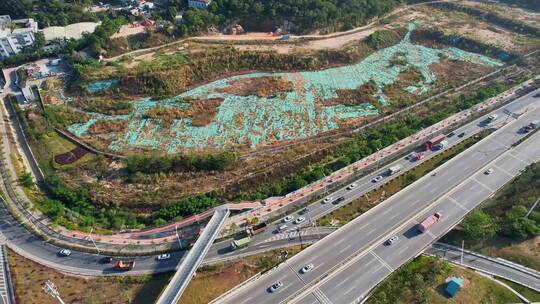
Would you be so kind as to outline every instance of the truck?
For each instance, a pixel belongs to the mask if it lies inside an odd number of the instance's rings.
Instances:
[[[250,226],[247,227],[246,230],[247,235],[253,236],[254,235],[261,233],[265,231],[267,227],[267,224],[264,222],[258,224]]]
[[[443,134],[439,134],[425,143],[424,146],[424,147],[426,151],[432,148],[436,145],[440,143],[441,141],[445,140],[446,136]]]
[[[441,150],[447,147],[448,145],[448,141],[446,140],[441,141],[438,145],[437,143],[436,147],[437,149]]]
[[[236,250],[242,248],[244,248],[248,246],[250,242],[250,237],[246,237],[238,240],[233,240],[230,245],[231,250]]]
[[[419,224],[418,225],[418,230],[423,233],[424,232],[429,229],[432,225],[438,221],[439,221],[442,216],[441,213],[437,212],[425,219]]]
[[[129,261],[117,260],[114,265],[114,269],[124,271],[128,271],[133,269],[135,264],[135,261],[133,260]]]
[[[396,165],[391,167],[388,169],[388,174],[391,175],[392,175],[398,172],[402,169],[402,166],[400,165]]]

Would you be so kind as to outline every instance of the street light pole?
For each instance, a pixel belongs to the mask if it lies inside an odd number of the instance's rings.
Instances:
[[[183,249],[182,245],[181,240],[178,234],[177,225],[175,225],[175,232],[177,239],[179,243],[180,248],[181,250]]]
[[[44,283],[43,287],[43,291],[47,294],[50,295],[57,300],[58,300],[59,303],[64,304],[66,303],[62,300],[55,284],[53,283],[49,280],[48,280]]]
[[[100,251],[91,235],[92,231],[93,231],[93,227],[91,227],[91,229],[88,235],[88,237],[92,242],[96,249],[98,253],[99,256],[100,252]]]

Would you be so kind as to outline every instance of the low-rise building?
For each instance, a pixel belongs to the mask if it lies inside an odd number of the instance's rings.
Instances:
[[[31,18],[12,20],[9,15],[0,15],[0,59],[4,59],[17,54],[25,47],[33,44],[35,40],[34,33],[38,31],[38,24]]]
[[[211,0],[188,0],[188,4],[189,8],[207,9],[208,6],[211,2]]]

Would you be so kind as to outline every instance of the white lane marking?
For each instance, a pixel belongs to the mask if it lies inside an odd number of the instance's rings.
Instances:
[[[367,232],[366,235],[370,235],[374,233],[374,232],[378,229],[374,228],[373,229]]]
[[[450,196],[446,197],[451,201],[458,206],[463,209],[463,210],[468,212],[470,210],[464,206],[456,200]]]
[[[366,223],[359,227],[359,230],[361,230],[366,227],[371,223],[369,222]]]
[[[373,255],[371,256],[373,256],[384,266],[393,273],[394,269],[388,265],[385,261],[374,252],[372,251],[369,252]]]
[[[479,185],[492,193],[496,192],[492,189],[483,183],[477,180],[476,178],[472,178],[472,181],[478,183]]]
[[[496,168],[501,172],[509,176],[509,177],[513,177],[515,176],[499,166],[495,164],[491,165]]]
[[[398,251],[397,252],[398,255],[400,255],[405,251],[410,248],[408,247],[410,246],[406,246],[402,248]]]
[[[345,247],[340,251],[339,250],[339,254],[340,254],[351,248],[353,245],[354,244],[349,244],[349,245]]]
[[[509,156],[515,159],[524,164],[528,165],[529,163],[523,160],[515,155],[512,154],[517,151],[510,151],[512,152],[508,153]]]
[[[391,217],[390,216],[390,220],[392,220],[399,216],[401,214],[397,213]]]
[[[379,270],[383,268],[383,266],[380,266],[376,268],[371,272],[372,275],[377,273]]]
[[[391,208],[387,208],[386,210],[382,212],[382,215],[386,215],[388,213],[392,211],[392,209]]]
[[[490,141],[497,144],[501,145],[506,148],[510,148],[510,146],[492,138],[489,138],[489,142]]]
[[[426,233],[432,237],[434,239],[438,238],[432,233],[432,232],[428,230],[429,231],[424,232]]]

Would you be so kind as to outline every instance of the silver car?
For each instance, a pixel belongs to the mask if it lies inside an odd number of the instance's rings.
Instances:
[[[301,269],[301,273],[306,273],[310,271],[314,268],[314,265],[311,263],[308,264]]]
[[[392,245],[398,241],[399,239],[399,237],[398,236],[394,236],[387,240],[388,245]]]
[[[272,286],[270,286],[269,290],[270,292],[274,292],[276,291],[283,286],[283,283],[280,281],[275,282]]]

